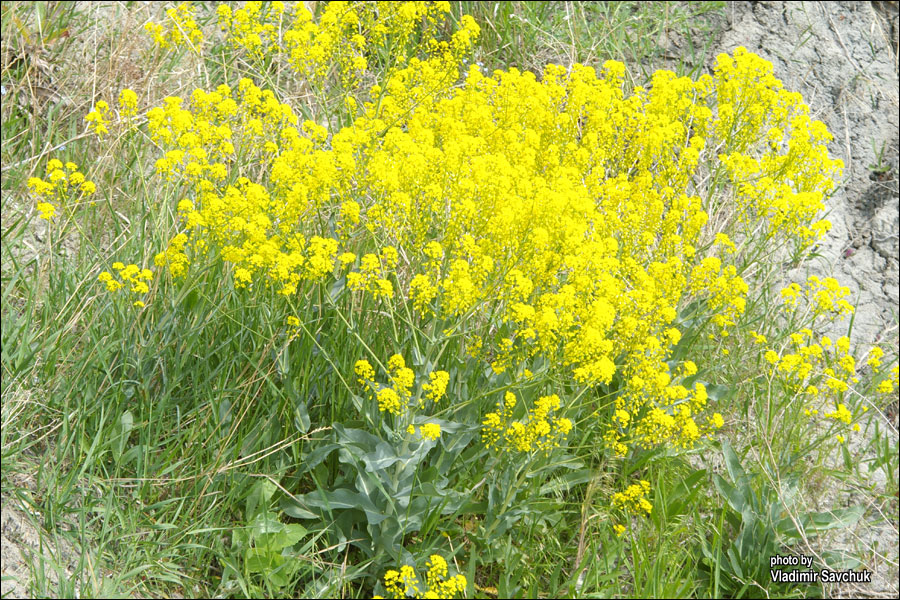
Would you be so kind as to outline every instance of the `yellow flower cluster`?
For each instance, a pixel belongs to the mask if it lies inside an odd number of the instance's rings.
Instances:
[[[122,90],[121,90],[118,101],[122,116],[127,118],[137,114],[138,95],[132,90],[127,88]]]
[[[441,431],[440,425],[435,423],[427,423],[420,428],[421,435],[427,439],[436,440],[440,437]]]
[[[439,424],[435,423],[426,423],[419,428],[419,431],[423,438],[431,440],[437,440],[441,434],[441,428]],[[410,424],[407,428],[407,433],[410,435],[414,435],[416,431],[415,425]]]
[[[822,280],[814,275],[808,278],[807,295],[813,308],[813,315],[816,317],[827,314],[834,313],[841,319],[845,316],[854,312],[854,308],[846,299],[850,293],[848,287],[839,285],[836,279],[829,277]]]
[[[152,35],[157,46],[163,49],[186,46],[199,55],[202,51],[204,36],[195,19],[193,6],[191,2],[183,2],[174,8],[166,9],[167,21],[163,24],[148,22],[144,27],[146,31]]]
[[[238,10],[223,4],[217,8],[219,24],[230,46],[244,50],[257,59],[283,57],[301,79],[308,82],[318,94],[324,94],[328,83],[338,89],[351,113],[359,105],[353,97],[361,77],[366,71],[398,73],[401,79],[416,78],[425,62],[429,71],[442,73],[443,82],[428,94],[448,89],[457,79],[459,60],[471,49],[480,29],[470,17],[464,17],[457,32],[447,41],[440,41],[441,33],[448,30],[449,2],[356,2],[336,1],[327,3],[319,9],[317,19],[303,2],[287,7],[281,2],[248,2]],[[371,97],[380,96],[380,88]],[[426,54],[423,62],[418,54]]]
[[[394,598],[407,598],[412,594],[419,595],[419,581],[414,568],[409,565],[403,565],[399,571],[391,569],[386,572],[384,578],[386,591]]]
[[[95,105],[94,109],[85,116],[84,120],[88,122],[91,129],[99,138],[110,132],[108,129],[110,108],[107,102],[100,100]]]
[[[882,364],[882,360],[881,360],[884,356],[884,351],[880,347],[876,346],[870,350],[867,361],[867,365],[872,367],[874,373],[879,373],[879,368]]]
[[[856,361],[850,351],[850,342],[848,336],[843,336],[834,341],[828,336],[816,337],[811,329],[805,328],[791,334],[788,342],[780,353],[770,348],[765,351],[764,358],[771,366],[772,375],[780,376],[790,390],[804,393],[810,397],[817,397],[820,393],[820,387],[824,386],[839,397],[850,388],[850,384],[855,383]]]
[[[405,414],[410,407],[415,381],[415,372],[406,365],[404,358],[397,353],[389,358],[387,366],[391,386],[385,386],[375,382],[375,370],[367,360],[361,359],[355,363],[354,370],[359,384],[367,389],[370,398],[374,397],[378,403],[380,411],[396,415]],[[421,408],[425,408],[426,400],[436,402],[444,396],[450,375],[445,371],[434,371],[429,374],[429,382],[422,385],[422,389],[416,404]],[[430,439],[437,439],[440,435],[440,426],[436,424],[427,424],[422,426],[422,435]]]
[[[181,277],[186,274],[190,264],[190,260],[184,249],[188,240],[187,234],[181,233],[173,237],[165,251],[157,254],[154,258],[154,264],[159,267],[166,266],[173,277]]]
[[[142,307],[146,305],[142,299],[149,291],[148,283],[153,277],[152,271],[146,268],[142,269],[133,264],[126,265],[120,262],[114,262],[112,268],[117,274],[104,271],[99,274],[98,281],[105,284],[106,288],[109,292],[115,293],[122,289],[127,287],[137,299],[133,301],[133,306]]]
[[[375,373],[374,369],[368,361],[364,359],[361,359],[356,362],[354,370],[358,378],[358,384],[365,386],[374,383]]]
[[[414,55],[422,48],[431,56],[425,60],[431,69],[453,75],[439,87],[446,90],[458,77],[457,66],[463,55],[468,52],[478,35],[478,27],[471,18],[460,23],[460,27],[449,42],[437,40],[440,31],[444,29],[450,10],[449,2],[330,2],[324,7],[317,23],[303,5],[297,8],[292,25],[284,34],[284,49],[293,68],[320,89],[333,72],[343,89],[350,91],[366,68],[386,68],[391,71],[394,63],[415,65],[421,60]],[[417,67],[410,70],[400,68],[401,77],[416,77]],[[380,57],[375,48],[389,48],[392,50]],[[370,64],[370,59],[389,63],[384,65]]]
[[[360,260],[359,270],[348,272],[347,277],[347,287],[352,290],[370,292],[375,299],[381,298],[390,299],[394,296],[393,284],[386,277],[397,267],[399,259],[398,254],[395,248],[389,246],[383,248],[380,256],[372,253],[365,254]],[[356,257],[351,253],[346,253],[348,261]]]
[[[830,418],[848,425],[851,423],[853,417],[851,412],[846,407],[843,403],[838,403],[838,404],[835,410],[824,414],[825,418]]]
[[[426,563],[426,589],[422,592],[414,567],[407,565],[402,566],[399,571],[392,569],[387,571],[384,577],[385,588],[390,597],[400,599],[411,597],[419,598],[448,599],[455,598],[459,594],[464,595],[467,587],[467,580],[461,573],[448,578],[449,570],[447,562],[443,557],[437,554],[432,554]]]
[[[190,238],[184,241],[204,254],[214,247],[223,259],[232,264],[236,287],[249,287],[258,277],[267,286],[277,285],[280,292],[287,295],[295,292],[300,281],[320,280],[334,271],[338,245],[337,239],[314,235],[306,237],[300,228],[315,219],[309,207],[310,195],[330,193],[327,184],[330,165],[316,162],[321,156],[316,147],[324,140],[325,130],[308,121],[298,130],[296,117],[290,107],[276,101],[272,92],[262,90],[243,78],[235,90],[223,85],[209,93],[198,89],[192,94],[190,109],[182,108],[183,100],[177,97],[166,98],[163,105],[147,112],[150,137],[166,149],[164,157],[157,161],[156,170],[171,180],[182,178],[195,184],[195,197],[179,203],[178,209]],[[302,171],[286,170],[279,165],[272,166],[271,177],[276,192],[245,177],[237,177],[234,184],[222,186],[236,153],[249,160],[255,158],[270,163],[275,152],[295,166],[302,160]]]
[[[690,291],[710,293],[721,326],[731,325],[742,310],[746,285],[733,268],[707,264],[694,274],[682,258],[695,254],[693,244],[706,220],[698,199],[671,188],[680,167],[694,171],[693,151],[683,161],[673,137],[677,129],[687,150],[701,152],[705,142],[666,115],[666,128],[652,129],[656,117],[679,99],[696,133],[710,128],[711,112],[695,100],[703,85],[661,76],[643,97],[623,98],[617,63],[609,63],[603,79],[581,66],[569,73],[550,66],[541,84],[529,74],[498,73],[491,80],[471,69],[465,87],[438,103],[434,112],[420,111],[403,121],[404,130],[389,126],[379,147],[368,153],[375,201],[364,214],[370,228],[399,240],[402,247],[422,248],[435,241],[443,251],[443,261],[412,276],[408,289],[415,306],[425,318],[436,309],[448,315],[464,315],[481,306],[486,313],[494,308],[497,287],[503,286],[503,312],[518,330],[511,343],[505,338],[499,352],[527,357],[540,352],[572,367],[577,380],[610,382],[621,356],[640,403],[659,401],[658,390],[646,384],[666,374],[665,356],[680,334],[670,326],[678,303]],[[641,164],[645,142],[664,147],[638,177],[627,177],[624,165]],[[439,190],[431,182],[445,180],[445,173],[466,173]],[[369,114],[355,122],[356,128],[369,124]],[[641,129],[627,128],[636,119],[645,124]],[[502,370],[509,361],[498,360],[495,367]],[[673,162],[665,173],[658,165]]]
[[[821,385],[840,397],[856,381],[856,360],[850,352],[850,339],[845,335],[833,341],[828,335],[818,336],[810,326],[790,334],[787,343],[778,351],[770,347],[765,350],[763,356],[770,365],[772,374],[780,376],[790,390],[804,393],[811,397],[819,396]],[[799,312],[809,315],[813,328],[819,320],[833,322],[853,313],[854,309],[845,298],[849,295],[849,290],[830,277],[822,280],[816,276],[810,276],[805,287],[793,282],[781,290],[781,312],[786,316]],[[767,344],[766,337],[754,332],[750,332],[758,344]],[[877,367],[883,354],[880,349],[874,349],[872,354]]]
[[[631,444],[675,443],[690,447],[708,427],[695,420],[706,405],[705,389],[687,390],[670,371],[669,359],[682,334],[675,323],[679,308],[696,297],[705,298],[710,318],[723,330],[734,325],[744,310],[747,286],[732,264],[697,253],[707,216],[694,183],[719,160],[728,164],[738,196],[748,174],[737,163],[771,146],[770,121],[777,122],[786,157],[770,175],[779,193],[751,200],[766,210],[742,211],[805,245],[816,210],[768,207],[791,195],[820,197],[831,184],[822,173],[837,167],[828,160],[820,127],[803,119],[807,111],[797,95],[784,92],[758,57],[741,49],[721,63],[714,76],[693,80],[663,70],[653,75],[653,86],[624,93],[624,65],[609,60],[600,72],[585,66],[547,66],[542,79],[513,69],[487,76],[474,66],[467,71],[463,85],[454,88],[460,58],[477,34],[477,24],[464,17],[449,42],[436,42],[428,59],[412,58],[371,89],[357,119],[332,134],[311,120],[300,124],[292,109],[248,80],[210,92],[196,89],[189,102],[173,97],[147,113],[150,137],[164,149],[156,170],[169,179],[191,182],[193,190],[178,206],[186,236],[156,260],[183,274],[191,257],[219,257],[230,265],[235,287],[264,285],[290,297],[302,286],[346,273],[348,289],[386,301],[409,301],[421,319],[452,319],[486,327],[472,332],[497,373],[540,355],[581,383],[609,385],[621,381],[615,409],[629,413],[629,423],[609,422],[607,440],[620,454]],[[319,24],[296,8],[308,32],[285,37],[285,44],[310,76],[335,60],[331,44],[354,29],[369,31],[369,44],[404,35],[412,22],[438,23],[446,8],[441,3],[331,3],[324,8]],[[408,399],[393,386],[378,391],[383,411],[401,411]],[[253,180],[238,164],[259,164]],[[522,447],[542,437],[522,434]],[[727,149],[719,158],[708,148]]]
[[[551,414],[559,410],[561,405],[559,397],[555,395],[540,397],[535,404],[534,409],[526,412],[524,420],[514,420],[515,409],[518,402],[514,393],[507,391],[503,400],[497,403],[497,410],[487,414],[482,424],[482,439],[487,447],[511,453],[530,453],[536,451],[548,452],[554,448],[558,447],[572,429],[572,422],[567,418],[560,418]]]
[[[84,117],[84,120],[88,122],[90,130],[101,138],[110,132],[108,126],[111,122],[111,110],[109,104],[103,100],[99,100],[95,105],[93,110]],[[120,91],[118,103],[122,120],[127,120],[136,115],[138,98],[136,93],[132,90],[126,88]]]
[[[834,410],[823,413],[824,418],[848,425],[856,432],[861,428],[852,422],[869,408],[864,405],[847,407],[847,399],[856,396],[850,389],[860,381],[857,375],[857,360],[851,352],[850,337],[842,336],[834,340],[829,335],[820,335],[817,331],[822,323],[834,323],[855,311],[846,299],[850,291],[833,279],[810,276],[804,286],[793,282],[782,289],[780,313],[788,321],[795,321],[798,314],[809,322],[809,326],[790,333],[781,344],[770,344],[766,336],[752,330],[749,335],[760,348],[760,353],[768,367],[768,374],[788,392],[802,398],[805,403],[804,414],[811,419],[818,419],[823,400],[833,402]],[[870,350],[867,363],[876,375],[885,352],[877,346]],[[893,377],[881,381],[876,388],[877,393],[890,394],[895,390],[896,366]],[[847,438],[842,434],[838,436],[842,444]]]
[[[887,395],[894,394],[900,383],[900,369],[895,365],[890,372],[891,376],[887,379],[884,380],[878,385],[877,392]]]
[[[727,327],[734,325],[736,320],[744,311],[746,302],[745,297],[749,289],[746,283],[737,273],[734,265],[728,265],[723,270],[721,260],[717,257],[706,257],[691,270],[691,289],[696,293],[705,292],[709,298],[709,307],[714,313],[712,320],[722,331],[722,335],[727,335]]]
[[[718,412],[708,416],[704,425],[699,425],[695,418],[706,406],[708,398],[706,387],[702,383],[696,382],[691,391],[681,385],[669,385],[667,376],[659,376],[654,384],[659,392],[669,398],[670,406],[664,407],[657,406],[650,408],[642,418],[637,418],[623,408],[616,408],[614,421],[615,429],[611,428],[607,435],[610,445],[620,457],[627,452],[628,446],[623,440],[628,440],[630,435],[636,445],[646,447],[667,443],[679,447],[690,448],[704,435],[708,435],[724,425],[724,419]],[[617,399],[616,406],[625,406],[625,403]]]
[[[445,395],[449,380],[449,373],[445,371],[436,371],[429,374],[429,383],[423,384],[422,388],[426,395],[420,401],[423,405],[426,398],[433,402],[437,402]]]
[[[57,159],[50,159],[46,166],[46,180],[38,177],[28,178],[27,185],[30,190],[38,199],[36,207],[40,213],[40,217],[49,221],[56,215],[56,206],[54,202],[64,205],[79,199],[83,196],[93,195],[96,191],[96,187],[93,182],[86,180],[84,174],[78,171],[78,166],[72,162],[63,163]]]
[[[824,208],[824,196],[834,188],[833,177],[840,174],[844,164],[839,160],[829,158],[825,144],[833,138],[822,122],[811,120],[800,94],[786,91],[774,75],[772,64],[742,48],[736,48],[733,58],[724,54],[719,55],[715,72],[718,106],[717,133],[727,143],[720,158],[734,184],[740,221],[752,229],[759,223],[765,224],[761,234],[764,239],[786,235],[797,236],[801,248],[809,247],[829,230],[830,223],[815,218]],[[761,146],[766,150],[760,154],[754,149]]]
[[[296,9],[292,25],[284,34],[284,49],[291,65],[297,73],[321,89],[334,68],[343,88],[348,89],[356,83],[358,77],[368,66],[366,55],[366,39],[362,33],[364,25],[361,21],[362,3],[331,2],[323,9],[318,22],[314,22],[313,16],[305,6],[301,5]]]
[[[637,514],[644,514],[649,515],[653,507],[647,498],[651,488],[650,483],[644,480],[640,480],[639,483],[630,485],[624,492],[618,492],[613,494],[612,499],[612,507],[619,508]]]
[[[643,515],[649,516],[653,508],[652,504],[647,498],[651,489],[650,482],[641,479],[639,482],[628,486],[624,492],[617,492],[612,495],[612,508],[624,510],[626,514]],[[627,530],[627,526],[620,523],[614,523],[612,526],[613,530],[617,537],[623,536]]]
[[[259,59],[272,54],[281,50],[279,43],[279,30],[285,11],[285,3],[278,1],[266,3],[255,1],[249,1],[241,8],[233,10],[226,4],[220,4],[217,8],[217,12],[220,28],[226,32],[228,41],[233,47],[243,48]]]

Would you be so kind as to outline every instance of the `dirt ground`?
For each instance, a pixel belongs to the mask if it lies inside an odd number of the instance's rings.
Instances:
[[[829,150],[845,162],[844,184],[829,200],[828,209],[833,228],[818,250],[820,256],[811,264],[785,273],[785,281],[804,281],[810,273],[833,276],[853,291],[851,300],[857,307],[852,336],[864,350],[873,342],[886,343],[896,349],[898,336],[898,231],[900,227],[900,192],[898,188],[898,155],[900,151],[898,85],[898,2],[728,2],[717,51],[731,52],[740,45],[774,63],[775,74],[789,89],[801,92],[816,119],[824,121],[835,138]],[[79,554],[67,544],[47,545],[50,534],[41,536],[32,519],[5,496],[2,500],[2,597],[26,597],[30,556],[44,556],[47,570],[54,564],[61,576],[69,577]],[[873,584],[854,589],[836,588],[829,590],[832,595],[859,594],[871,597],[896,597],[898,589],[898,523],[889,523],[849,533],[848,548],[855,542],[875,548]],[[668,39],[668,53],[675,56],[681,49],[679,39]],[[896,434],[896,413],[888,416]]]

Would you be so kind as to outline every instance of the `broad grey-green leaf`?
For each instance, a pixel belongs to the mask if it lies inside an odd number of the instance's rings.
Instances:
[[[745,499],[741,493],[733,486],[717,474],[713,474],[713,481],[715,486],[721,495],[725,498],[732,510],[738,513],[743,513],[746,505]]]
[[[341,445],[336,443],[330,443],[317,448],[303,458],[300,467],[300,474],[310,471],[323,462],[333,451],[341,448]]]
[[[342,276],[342,277],[338,279],[330,286],[329,293],[329,297],[332,302],[336,302],[346,287],[346,276]]]
[[[115,428],[115,437],[112,443],[112,451],[117,462],[120,459],[123,453],[132,429],[134,420],[132,413],[128,409],[121,414]]]
[[[368,471],[377,471],[389,468],[402,458],[397,455],[393,446],[381,440],[376,446],[374,452],[367,453],[362,458]]]
[[[337,441],[354,445],[369,451],[373,450],[382,439],[362,429],[345,427],[339,423],[334,423],[332,427],[337,437]]]
[[[821,555],[823,563],[833,569],[849,570],[850,569],[858,569],[862,564],[858,557],[846,551],[836,550],[826,550]]]
[[[284,529],[284,525],[279,521],[274,513],[268,512],[263,512],[255,517],[250,524],[252,537],[255,539],[259,539],[268,534],[278,533]]]
[[[412,356],[412,361],[413,365],[417,367],[421,367],[425,362],[425,357],[421,353],[419,349],[416,344],[413,344],[411,348]]]
[[[310,430],[311,422],[308,411],[306,402],[301,400],[296,402],[294,413],[294,424],[301,433],[306,433]]]
[[[302,497],[308,507],[324,509],[328,511],[344,509],[355,509],[364,511],[370,523],[376,524],[385,518],[384,513],[367,497],[361,494],[345,488],[339,488],[331,491],[313,492]]]
[[[746,479],[746,474],[741,464],[739,459],[727,439],[722,441],[722,449],[727,471],[732,482],[736,485],[740,486],[742,482]]]
[[[285,496],[280,500],[280,509],[286,514],[291,517],[299,519],[321,519],[322,515],[316,512],[311,511],[307,505],[303,503],[301,499],[297,499]]]
[[[848,528],[853,526],[862,516],[864,512],[864,507],[858,505],[853,507],[835,509],[827,512],[821,512],[809,513],[810,523],[811,528],[815,531],[822,531],[839,528]]]

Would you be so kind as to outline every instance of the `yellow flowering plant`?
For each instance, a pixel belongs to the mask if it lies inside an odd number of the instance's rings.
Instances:
[[[450,577],[448,563],[440,554],[431,554],[425,564],[427,570],[424,584],[418,577],[413,566],[407,565],[401,566],[399,570],[391,569],[385,572],[383,579],[383,587],[390,598],[402,599],[409,598],[449,598],[466,597],[467,580],[461,573]],[[374,598],[384,598],[378,594]]]
[[[470,16],[463,16],[457,30],[446,40],[442,34],[449,28],[450,3],[441,1],[389,2],[331,2],[319,4],[250,1],[237,8],[221,3],[216,8],[216,19],[224,36],[222,48],[252,65],[252,71],[259,80],[270,79],[273,70],[277,72],[275,80],[299,82],[299,91],[316,99],[306,108],[330,127],[332,117],[352,120],[366,100],[381,102],[383,92],[398,78],[413,85],[402,91],[409,106],[449,89],[458,79],[458,64],[470,51],[478,37],[479,27]],[[197,23],[193,4],[185,2],[166,11],[165,23],[148,23],[145,28],[160,48],[177,49],[184,45],[200,55],[204,53],[204,36]],[[377,82],[388,82],[388,86],[362,87],[363,77],[374,77]]]
[[[644,531],[664,532],[666,488],[651,460],[675,460],[711,446],[709,439],[744,426],[750,414],[773,423],[791,413],[798,429],[785,436],[786,455],[841,446],[856,434],[867,405],[856,399],[861,370],[874,370],[878,392],[894,393],[898,372],[880,347],[857,360],[847,338],[825,330],[853,312],[848,290],[830,277],[787,283],[772,303],[769,264],[806,257],[829,228],[820,215],[842,168],[826,151],[830,135],[797,94],[784,89],[769,63],[742,48],[719,56],[712,73],[691,78],[660,69],[644,87],[628,84],[623,63],[548,65],[539,71],[489,70],[468,61],[481,29],[470,16],[452,17],[448,2],[247,3],[214,7],[221,37],[210,36],[199,5],[179,4],[146,29],[162,50],[190,49],[207,69],[204,87],[153,98],[127,89],[95,104],[84,120],[95,144],[129,152],[128,171],[140,180],[142,219],[118,220],[119,189],[108,186],[110,234],[97,243],[117,248],[88,269],[95,318],[129,339],[103,369],[102,391],[131,402],[141,428],[174,414],[180,437],[182,419],[209,427],[202,436],[183,434],[215,455],[212,476],[242,493],[248,477],[266,477],[266,497],[281,513],[245,511],[251,534],[239,534],[246,578],[259,582],[272,564],[281,590],[299,576],[300,531],[322,527],[301,553],[322,542],[322,554],[357,558],[366,587],[393,597],[451,597],[465,594],[468,582],[432,550],[460,537],[479,567],[509,563],[512,531],[550,532],[561,523],[551,508],[582,503],[579,486],[603,481],[609,528],[621,549]],[[54,222],[97,189],[74,164],[52,159],[44,176],[27,181],[41,218]],[[738,415],[737,402],[765,388],[769,396]],[[430,557],[420,580],[407,547]],[[169,402],[151,402],[158,387],[167,388]],[[764,306],[776,306],[777,318],[760,318]],[[271,471],[244,473],[257,460]],[[241,578],[231,564],[221,579]],[[159,360],[139,353],[159,346]],[[286,534],[264,548],[274,530]],[[710,475],[694,469],[693,484]]]
[[[491,411],[482,393],[448,409],[455,423],[478,422],[485,449],[546,453],[561,446],[589,398],[608,399],[588,423],[615,456],[664,444],[688,449],[723,425],[722,415],[709,411],[706,384],[671,361],[686,330],[678,314],[691,303],[725,337],[745,313],[749,288],[739,270],[755,249],[745,242],[753,228],[763,226],[762,245],[771,248],[786,240],[796,252],[809,248],[828,228],[816,218],[841,166],[824,151],[827,133],[797,95],[784,90],[765,62],[743,49],[721,56],[713,75],[693,80],[660,70],[650,87],[625,90],[622,64],[608,60],[599,72],[583,65],[547,66],[541,78],[513,69],[488,75],[472,65],[458,88],[450,86],[478,28],[463,18],[450,42],[428,42],[426,55],[384,72],[343,128],[300,119],[295,108],[248,80],[165,100],[147,113],[149,137],[163,150],[155,169],[168,185],[185,183],[189,192],[177,206],[182,230],[155,260],[178,278],[194,264],[222,264],[236,289],[255,294],[268,289],[290,301],[324,288],[348,327],[389,327],[398,344],[396,316],[401,313],[414,330],[431,331],[429,353],[440,348],[439,326],[452,341],[460,330],[482,342],[473,355],[491,366],[487,386],[515,385],[513,375],[540,363],[542,378],[567,381],[557,394],[539,395],[521,417],[513,414],[515,390]],[[368,14],[372,6],[330,2],[317,23],[300,7],[289,31],[278,37],[274,23],[290,20],[277,4],[266,13],[252,2],[239,11],[218,11],[233,44],[255,53],[267,47],[289,54],[292,66],[310,80],[322,82],[334,64],[343,89],[355,88],[360,45],[410,34],[403,20],[423,15]],[[376,384],[370,366],[355,364],[370,400],[360,410],[375,428],[377,414],[405,419],[412,405],[413,372],[393,357],[384,369],[391,384]],[[736,200],[729,234],[704,230],[719,197],[703,197],[717,185],[731,185]],[[417,427],[404,420],[393,430],[438,439],[437,422]],[[698,188],[697,177],[714,171],[726,179]],[[260,165],[251,179],[242,164]],[[435,18],[446,10],[436,2]]]
[[[185,47],[197,54],[201,54],[204,40],[204,35],[196,20],[195,8],[191,2],[183,2],[174,7],[166,10],[164,23],[148,22],[145,26],[145,30],[152,36],[155,43],[161,49]]]
[[[58,206],[64,208],[67,214],[72,214],[74,210],[88,198],[92,197],[96,191],[96,185],[91,181],[87,180],[84,174],[78,170],[78,165],[73,162],[64,163],[60,160],[55,158],[48,161],[45,169],[46,173],[45,178],[37,177],[28,178],[27,187],[36,201],[36,207],[40,213],[40,218],[50,221],[56,216],[56,210]]]
[[[645,480],[641,480],[637,483],[629,485],[626,489],[621,492],[614,493],[611,498],[612,507],[624,513],[627,518],[633,516],[648,516],[652,513],[653,507],[652,503],[647,498],[651,490],[651,486],[649,482]],[[625,534],[627,530],[627,526],[617,522],[613,527],[615,534],[620,537]]]
[[[878,376],[884,351],[878,346],[871,348],[866,365],[858,365],[848,335],[834,336],[836,327],[853,316],[854,308],[847,300],[850,291],[833,279],[810,275],[805,283],[790,283],[780,290],[780,300],[774,320],[759,331],[748,331],[747,336],[752,340],[750,354],[764,375],[768,392],[765,413],[769,422],[779,415],[779,421],[801,429],[796,434],[810,449],[816,448],[819,454],[828,454],[837,445],[842,445],[861,429],[859,422],[869,409],[869,404],[895,389],[888,377]],[[872,389],[867,392],[860,387],[860,367],[870,368],[876,377],[869,378]]]

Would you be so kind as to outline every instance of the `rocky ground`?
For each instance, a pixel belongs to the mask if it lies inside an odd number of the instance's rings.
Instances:
[[[833,276],[850,288],[857,311],[852,336],[863,344],[883,340],[889,343],[897,339],[898,297],[898,143],[897,10],[897,2],[733,2],[727,13],[732,22],[721,38],[720,49],[725,52],[742,45],[773,63],[775,72],[788,89],[801,92],[816,119],[823,121],[835,138],[830,148],[832,155],[841,158],[845,163],[843,186],[830,198],[827,215],[834,227],[817,251],[822,256],[801,271],[787,273],[789,279],[805,279],[808,271]]]

